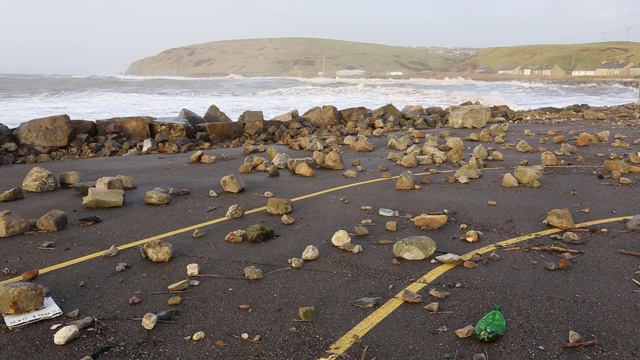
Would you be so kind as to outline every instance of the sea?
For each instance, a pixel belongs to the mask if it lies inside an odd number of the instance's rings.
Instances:
[[[613,106],[638,102],[638,89],[615,82],[569,83],[534,81],[478,81],[462,77],[439,79],[412,78],[406,79],[263,77],[246,77],[234,75],[208,78],[174,77],[99,76],[0,74],[0,122],[11,129],[28,120],[67,113],[72,119],[93,120],[132,116],[175,117],[185,108],[201,115],[213,104],[235,121],[246,110],[262,111],[266,119],[297,109],[301,115],[311,108],[332,105],[340,109],[363,106],[372,110],[391,103],[400,109],[407,105],[438,106],[444,108],[470,101],[490,106],[505,105],[516,111],[546,107],[563,107],[575,104],[587,104],[591,106]]]

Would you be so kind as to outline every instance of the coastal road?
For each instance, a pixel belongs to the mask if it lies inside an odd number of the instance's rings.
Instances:
[[[56,358],[149,359],[308,359],[331,358],[358,359],[471,359],[474,354],[486,353],[490,359],[554,359],[639,358],[635,319],[640,311],[640,287],[631,280],[640,280],[640,258],[617,252],[621,249],[640,253],[639,235],[626,231],[625,222],[638,212],[638,174],[628,174],[631,185],[621,185],[602,169],[604,158],[640,151],[633,141],[640,138],[638,123],[585,122],[511,125],[505,138],[509,144],[524,139],[538,151],[526,154],[493,142],[481,144],[504,153],[504,161],[487,161],[481,177],[466,184],[448,182],[457,168],[449,163],[411,169],[419,181],[428,176],[430,183],[409,191],[395,190],[396,177],[406,170],[387,159],[386,138],[371,138],[376,150],[362,154],[343,145],[343,157],[348,170],[357,158],[364,169],[356,178],[343,177],[343,171],[318,169],[313,177],[299,177],[285,170],[273,179],[263,173],[241,174],[246,190],[237,194],[225,193],[219,183],[223,175],[236,174],[245,157],[240,149],[217,149],[205,151],[218,157],[216,164],[189,164],[189,154],[156,154],[133,157],[104,158],[37,164],[55,173],[75,170],[86,180],[122,174],[135,177],[137,189],[127,190],[123,208],[84,209],[81,196],[66,188],[47,193],[26,193],[23,200],[1,204],[0,209],[13,211],[32,220],[55,208],[69,215],[67,228],[55,233],[33,232],[1,240],[0,253],[5,282],[32,268],[42,272],[34,281],[49,287],[50,295],[66,314],[77,309],[80,317],[96,317],[96,326],[81,331],[81,337],[63,346],[54,345],[52,325],[72,321],[67,315],[12,330],[2,327],[0,357]],[[610,141],[579,147],[573,156],[559,156],[567,165],[546,168],[539,187],[502,188],[500,177],[522,163],[540,164],[540,147],[555,151],[559,148],[546,133],[552,128],[574,145],[577,133],[611,131]],[[397,259],[383,240],[396,241],[412,235],[427,235],[436,241],[438,251],[480,256],[475,268]],[[568,208],[578,226],[592,231],[579,233],[580,243],[567,245],[576,252],[565,270],[546,270],[546,263],[559,263],[562,254],[529,249],[563,243],[550,237],[564,233],[543,223],[549,210]],[[508,323],[505,335],[493,344],[455,337],[455,330],[474,323],[499,304]],[[391,218],[378,215],[378,208],[396,209],[402,215],[449,212],[449,223],[437,230],[420,230],[406,216]],[[229,243],[224,240],[226,233],[259,223],[273,228],[279,237],[262,243]],[[371,220],[368,236],[352,238],[364,248],[360,255],[334,248],[330,240],[336,230],[352,231],[362,220]],[[174,258],[168,263],[153,263],[140,256],[140,245],[151,239],[162,239],[173,244]],[[293,200],[295,224],[287,225],[265,211],[265,192]],[[144,193],[155,188],[189,189],[189,195],[174,197],[168,206],[144,205]],[[0,166],[0,191],[19,185],[33,165]],[[166,286],[186,278],[186,265],[200,264],[199,285],[171,295]],[[178,309],[181,315],[148,331],[139,324],[143,314]],[[300,256],[308,244],[317,246],[321,256],[298,269],[289,268],[288,259]],[[583,335],[585,341],[598,340],[599,346],[564,350],[570,329]],[[398,294],[407,287],[425,298],[422,304],[403,303]],[[261,280],[243,280],[243,268],[254,264],[266,274]],[[298,307],[313,306],[317,312],[312,322],[298,322]],[[247,214],[239,219],[226,219],[225,213],[232,204],[242,204]],[[379,305],[368,308],[355,307],[352,302],[363,297],[381,297]],[[445,132],[465,139],[472,130],[434,129],[425,132],[435,135]],[[483,232],[485,237],[473,244],[460,239],[471,229]],[[101,216],[103,222],[81,227],[77,219],[92,215]],[[293,157],[311,156],[311,152],[275,147]],[[113,244],[121,249],[116,257],[105,258],[101,254]],[[422,307],[433,301],[440,302],[440,313],[432,314]],[[428,294],[433,289],[451,293],[441,300]],[[169,297],[182,296],[181,305],[168,306]],[[386,221],[397,221],[396,232],[385,230]],[[207,335],[200,341],[187,339],[200,330]],[[478,142],[465,141],[467,158]],[[393,178],[383,178],[379,166],[386,165]],[[624,142],[629,146],[613,147],[615,133]],[[54,242],[53,249],[38,249],[45,240]],[[192,237],[195,228],[205,230],[205,237]],[[127,263],[127,271],[114,270],[119,263]],[[138,305],[128,305],[134,295],[142,300]],[[243,332],[260,341],[239,339]],[[500,257],[490,261],[491,252]],[[211,189],[219,196],[208,196]]]

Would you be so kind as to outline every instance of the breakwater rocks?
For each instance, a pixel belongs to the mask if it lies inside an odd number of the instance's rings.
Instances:
[[[618,121],[634,120],[640,117],[639,109],[633,104],[605,107],[591,107],[587,105],[575,105],[563,108],[545,108],[523,111],[515,111],[504,105],[488,107],[480,104],[465,103],[447,108],[436,107],[406,106],[401,110],[390,104],[374,110],[358,107],[339,110],[333,105],[310,109],[300,116],[297,109],[271,119],[265,119],[261,111],[246,111],[234,122],[215,105],[211,105],[205,114],[201,116],[187,109],[183,109],[176,118],[156,118],[145,116],[114,118],[94,121],[72,119],[67,115],[59,115],[30,120],[12,129],[0,123],[0,165],[33,163],[84,158],[116,156],[130,156],[154,153],[182,153],[198,149],[248,146],[256,144],[283,144],[295,149],[305,149],[316,139],[340,138],[348,135],[381,136],[389,131],[416,130],[440,127],[465,128],[480,128],[488,123],[554,121],[561,119],[607,120]]]

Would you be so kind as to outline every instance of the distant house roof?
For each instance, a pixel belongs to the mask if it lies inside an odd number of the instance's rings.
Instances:
[[[624,62],[620,61],[622,62],[606,62],[598,66],[597,69],[620,69],[624,68],[630,64],[630,62]]]
[[[510,65],[511,66],[506,66],[500,69],[500,70],[505,71],[510,71],[515,70],[519,68],[520,68],[520,66],[516,66]]]

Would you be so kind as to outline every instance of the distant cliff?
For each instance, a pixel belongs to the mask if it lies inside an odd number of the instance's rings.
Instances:
[[[453,56],[445,54],[438,54],[421,49],[355,42],[312,38],[266,38],[220,41],[192,45],[166,50],[156,55],[135,61],[127,69],[126,74],[146,76],[222,76],[232,74],[247,76],[317,76],[324,70],[325,76],[335,76],[338,70],[364,70],[367,74],[376,75],[438,71],[446,71],[453,67],[459,60]]]

